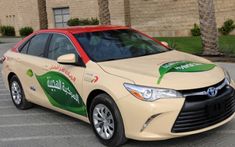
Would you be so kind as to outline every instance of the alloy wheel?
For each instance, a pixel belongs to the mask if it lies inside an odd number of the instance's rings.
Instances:
[[[21,103],[22,99],[22,91],[19,84],[15,81],[13,81],[11,87],[11,92],[13,100],[15,103],[15,104],[19,105]]]
[[[97,104],[99,105],[96,105],[93,111],[93,123],[96,131],[102,139],[108,140],[109,139],[113,137],[115,127],[114,123],[114,119],[112,114],[110,110],[106,106],[102,104]]]

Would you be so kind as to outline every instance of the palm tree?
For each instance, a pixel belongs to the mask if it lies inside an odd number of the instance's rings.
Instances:
[[[46,8],[46,0],[37,0],[38,4],[39,17],[40,29],[47,29],[48,27],[47,11]]]
[[[111,23],[110,13],[109,8],[109,0],[98,0],[99,12],[100,23],[103,25],[110,25]]]
[[[213,0],[198,0],[199,14],[200,23],[201,33],[202,45],[204,50],[203,54],[206,55],[219,55],[221,54],[218,49],[219,49],[218,40],[218,34],[216,21],[215,14],[215,10]]]

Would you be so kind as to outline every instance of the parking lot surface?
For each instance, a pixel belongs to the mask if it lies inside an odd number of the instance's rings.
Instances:
[[[16,109],[11,101],[9,93],[4,86],[1,75],[0,76],[0,147],[91,147],[102,146],[96,138],[89,124],[87,124],[81,121],[64,115],[38,106],[28,110],[22,111]],[[224,126],[208,132],[182,138],[173,139],[165,141],[145,142],[136,141],[130,140],[123,146],[130,147],[140,147],[144,146],[149,147],[149,146],[160,147],[203,147],[235,147],[235,119],[231,121],[231,122]],[[230,71],[232,77],[235,81],[235,64],[223,63],[217,63]],[[0,58],[4,52],[15,44],[0,44]],[[137,120],[133,120],[133,124]],[[0,71],[1,69],[1,63],[0,65]],[[155,127],[161,127],[160,125]]]

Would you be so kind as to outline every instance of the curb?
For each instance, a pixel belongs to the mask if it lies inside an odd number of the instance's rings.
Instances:
[[[212,57],[200,56],[214,62],[226,62],[235,63],[235,57],[228,57],[224,56],[220,57]]]

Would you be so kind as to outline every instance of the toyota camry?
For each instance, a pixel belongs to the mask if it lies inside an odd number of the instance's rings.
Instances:
[[[129,27],[117,26],[88,26],[86,27],[78,27],[58,29],[41,30],[34,33],[24,39],[17,44],[10,50],[6,52],[1,60],[3,65],[2,72],[5,85],[9,89],[14,105],[19,109],[26,109],[30,108],[35,104],[57,111],[84,121],[90,123],[97,137],[104,145],[111,146],[117,146],[126,142],[128,138],[131,139],[147,141],[162,140],[204,132],[218,127],[225,124],[233,119],[235,107],[235,85],[229,76],[228,72],[206,59],[175,50],[168,47],[166,43],[158,41],[147,35]]]

